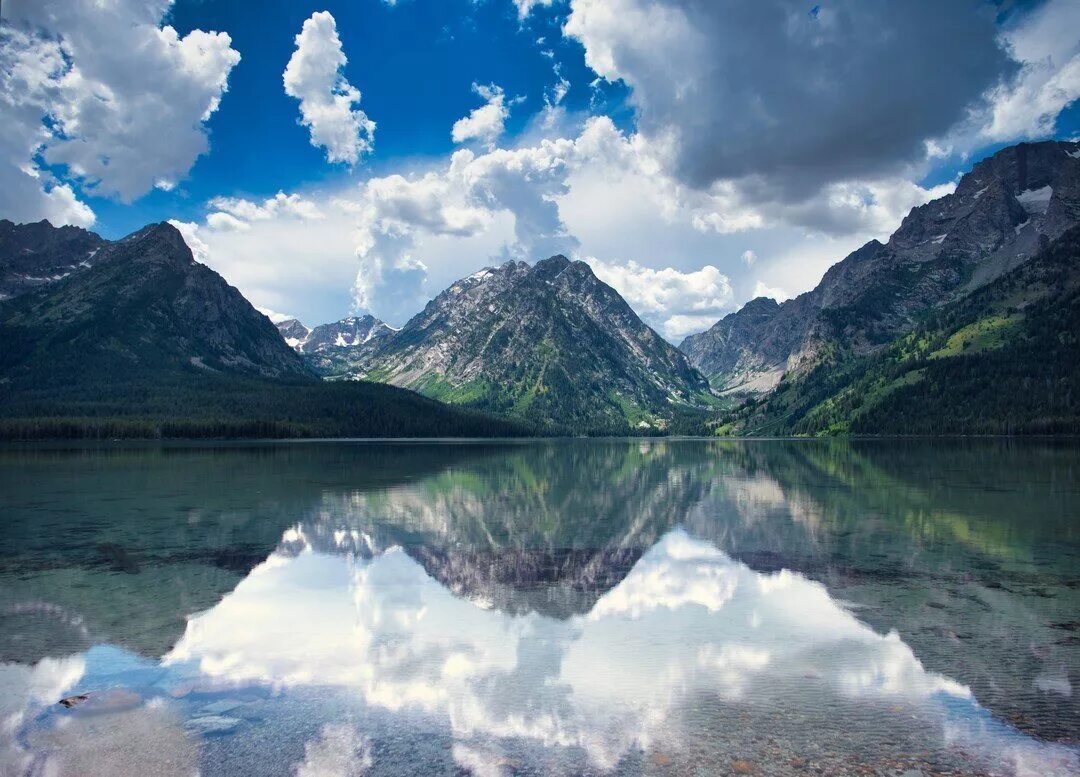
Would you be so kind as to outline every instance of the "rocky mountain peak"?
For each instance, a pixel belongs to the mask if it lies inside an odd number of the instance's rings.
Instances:
[[[179,230],[168,222],[159,222],[147,226],[120,239],[117,244],[127,244],[131,246],[138,246],[140,254],[145,255],[156,253],[180,257],[189,261],[194,261],[191,252]]]
[[[743,311],[749,313],[767,313],[779,309],[779,303],[773,298],[761,296],[751,300],[744,305]]]
[[[947,253],[967,262],[983,262],[988,255],[1003,247],[1015,254],[1009,247],[1019,239],[1022,252],[1029,256],[1032,239],[1040,233],[1054,240],[1080,218],[1080,151],[1080,144],[1048,141],[1039,143],[1023,143],[1004,149],[978,163],[962,177],[953,193],[913,209],[889,241],[889,248],[912,253],[914,258],[923,260]],[[984,283],[992,278],[982,277]]]
[[[303,344],[307,339],[311,332],[304,324],[297,319],[293,318],[274,323],[288,345],[295,349],[300,350]]]
[[[538,276],[548,281],[553,280],[574,263],[563,255],[559,254],[539,261],[534,265],[533,270]]]
[[[1057,182],[1067,173],[1070,159],[1075,164],[1080,164],[1080,143],[1053,141],[1022,143],[1002,149],[990,157],[976,164],[964,178],[972,178],[972,186],[980,179],[995,179],[1004,183],[1013,195],[1030,190],[1037,190]]]
[[[400,330],[340,356],[339,362],[328,366],[313,359],[316,367],[329,376],[375,379],[419,391],[435,398],[580,429],[606,428],[626,430],[627,425],[664,427],[679,410],[701,407],[709,385],[689,364],[686,358],[641,321],[615,290],[598,280],[587,264],[559,255],[538,261],[534,266],[517,260],[481,270],[456,282],[432,300]]]
[[[210,268],[196,262],[179,231],[168,223],[150,225],[116,242],[100,241],[92,261],[58,282],[44,285],[4,305],[3,323],[22,345],[20,351],[8,354],[7,366],[16,376],[42,370],[44,361],[78,364],[89,375],[161,374],[196,371],[225,372],[296,379],[313,377],[300,358],[282,342],[275,327],[234,288]]]

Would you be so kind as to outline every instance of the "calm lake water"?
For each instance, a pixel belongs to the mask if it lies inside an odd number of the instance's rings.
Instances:
[[[1080,761],[1080,447],[1042,442],[567,441],[515,443],[295,443],[0,449],[0,775],[43,775],[666,774],[1079,775]],[[68,709],[57,702],[76,693],[88,697]]]

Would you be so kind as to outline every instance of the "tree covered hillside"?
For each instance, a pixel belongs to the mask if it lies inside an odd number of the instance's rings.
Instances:
[[[722,417],[715,431],[720,434],[766,435],[891,434],[1052,434],[1080,432],[1080,228],[1074,227],[1018,268],[963,299],[928,313],[914,329],[874,354],[862,357],[838,356],[823,363],[801,378],[786,374],[773,394],[746,400],[738,409]]]

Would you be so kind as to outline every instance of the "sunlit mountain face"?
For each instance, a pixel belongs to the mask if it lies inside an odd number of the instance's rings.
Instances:
[[[1078,775],[1080,718],[1073,695],[1080,655],[1075,639],[1077,537],[1069,522],[1079,504],[1076,450],[1043,444],[845,445],[810,442],[586,442],[499,444],[321,444],[153,448],[128,453],[42,449],[0,452],[0,504],[6,517],[0,571],[0,755],[3,774],[790,774],[943,773],[1021,775]],[[64,506],[70,521],[40,521]],[[68,709],[56,702],[86,693]]]

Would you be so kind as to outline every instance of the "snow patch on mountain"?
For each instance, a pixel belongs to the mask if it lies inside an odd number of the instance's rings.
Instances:
[[[1048,208],[1050,200],[1053,194],[1053,188],[1049,185],[1036,189],[1029,189],[1018,194],[1016,198],[1028,213],[1035,213],[1042,214],[1046,212]]]

